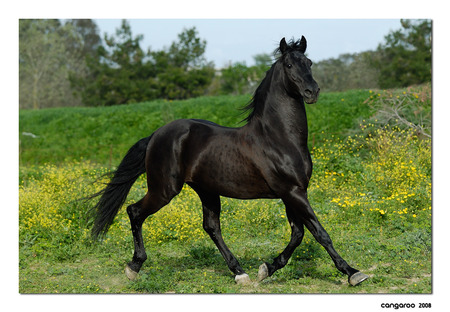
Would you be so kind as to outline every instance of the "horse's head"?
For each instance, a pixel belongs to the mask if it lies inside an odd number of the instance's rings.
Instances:
[[[303,97],[304,101],[309,104],[315,103],[317,101],[320,89],[318,85],[312,76],[311,68],[312,64],[311,60],[304,55],[307,45],[305,37],[302,36],[301,40],[296,41],[292,40],[288,45],[284,37],[280,42],[279,50],[281,53],[280,61],[283,67],[286,79],[285,80],[285,85],[288,93],[295,97],[299,96]]]

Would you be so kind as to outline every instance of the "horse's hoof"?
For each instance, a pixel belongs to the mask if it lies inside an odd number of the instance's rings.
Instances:
[[[251,284],[251,281],[248,275],[249,274],[244,273],[243,274],[237,275],[235,276],[235,280],[237,284],[242,285],[247,285]]]
[[[258,273],[258,282],[262,281],[263,280],[269,276],[269,273],[268,268],[266,263],[262,263],[264,264],[260,265]]]
[[[350,285],[355,286],[359,284],[369,278],[370,277],[363,273],[358,271],[349,277],[348,281]]]
[[[125,269],[125,273],[128,279],[132,281],[136,280],[137,276],[138,276],[138,272],[133,271],[128,265],[127,265]]]

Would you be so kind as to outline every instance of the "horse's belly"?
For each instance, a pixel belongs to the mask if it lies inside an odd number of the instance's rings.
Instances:
[[[235,179],[228,179],[225,177],[218,176],[213,179],[196,179],[191,183],[201,186],[203,190],[223,196],[228,197],[242,199],[271,198],[275,198],[276,196],[265,182],[264,180],[257,181],[249,179],[248,180],[242,179],[237,180]]]
[[[228,197],[244,199],[261,198],[274,198],[275,196],[263,177],[261,172],[250,159],[244,157],[238,151],[234,151],[230,149],[222,148],[206,155],[192,165],[186,177],[186,182],[194,183],[200,186],[205,190],[224,196]]]

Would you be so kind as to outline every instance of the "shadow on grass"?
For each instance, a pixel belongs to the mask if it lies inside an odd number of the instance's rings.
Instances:
[[[150,257],[144,265],[137,280],[131,284],[130,288],[138,292],[154,293],[177,292],[181,291],[185,293],[208,292],[208,288],[213,292],[240,292],[239,288],[235,283],[233,275],[227,266],[225,261],[215,246],[197,244],[185,248],[184,252],[170,253],[161,250]],[[272,276],[261,282],[261,286],[266,287],[279,286],[301,280],[317,279],[338,286],[343,284],[342,280],[347,278],[336,269],[331,259],[326,252],[321,250],[321,246],[313,244],[296,250],[288,264]],[[265,261],[256,255],[264,255],[264,251],[256,248],[255,252],[250,254],[250,252],[236,253],[239,262],[251,277],[252,281],[256,282],[258,267]],[[268,256],[266,249],[267,262],[272,262],[278,253],[271,251]],[[259,290],[251,290],[252,293]]]

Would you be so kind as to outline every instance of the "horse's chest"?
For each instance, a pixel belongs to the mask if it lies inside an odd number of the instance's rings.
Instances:
[[[294,150],[286,151],[277,155],[272,160],[270,167],[272,167],[272,174],[282,186],[286,184],[286,186],[294,184],[306,189],[309,183],[310,178],[312,174],[312,164],[310,155],[308,149],[302,150]]]

